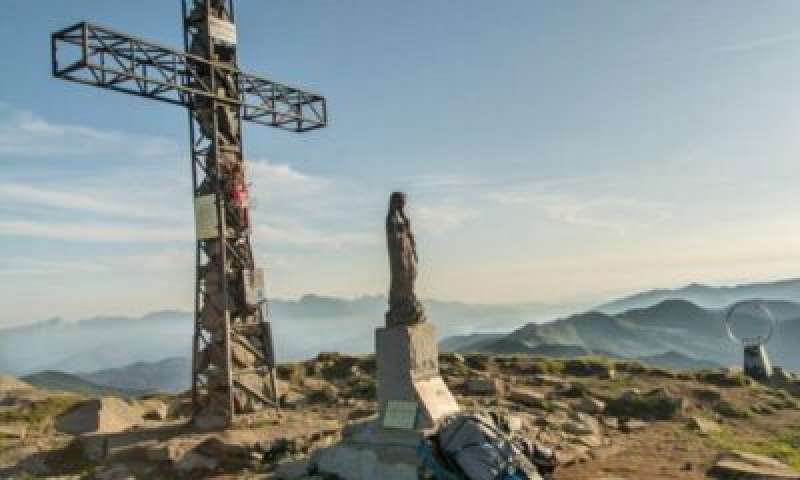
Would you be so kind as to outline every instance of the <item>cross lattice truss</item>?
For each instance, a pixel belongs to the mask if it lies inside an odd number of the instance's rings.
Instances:
[[[230,425],[237,414],[252,412],[278,404],[273,341],[266,310],[263,271],[255,266],[250,237],[251,227],[242,140],[242,122],[247,121],[298,132],[310,131],[327,125],[326,98],[313,93],[242,72],[237,65],[233,0],[183,0],[183,16],[185,52],[177,51],[96,25],[83,22],[52,34],[52,69],[55,77],[183,106],[188,109],[196,230],[195,331],[193,345],[192,393],[195,419],[219,419]]]
[[[53,63],[53,75],[59,78],[190,107],[194,96],[226,102],[243,108],[242,119],[264,125],[298,131],[306,131],[327,126],[326,99],[320,95],[239,71],[230,64],[215,62],[187,53],[178,51],[101,26],[85,22],[81,22],[53,34],[51,42]],[[192,80],[202,79],[201,70],[212,71],[218,76],[231,78],[240,93],[240,98],[230,98],[216,94],[209,82]]]

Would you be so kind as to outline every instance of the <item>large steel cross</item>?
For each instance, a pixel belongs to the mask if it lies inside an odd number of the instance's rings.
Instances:
[[[242,120],[300,132],[327,126],[326,102],[322,96],[239,71],[236,58],[237,33],[233,0],[183,0],[184,53],[86,22],[52,34],[52,69],[55,77],[184,106],[188,109],[196,231],[196,284],[192,374],[193,418],[197,424],[220,425],[231,424],[237,414],[253,412],[277,404],[274,351],[265,305],[263,270],[255,267],[250,240],[251,226],[242,145]]]

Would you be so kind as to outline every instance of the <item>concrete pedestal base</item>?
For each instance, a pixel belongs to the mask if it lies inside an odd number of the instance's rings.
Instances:
[[[395,325],[377,329],[376,334],[377,396],[379,411],[377,418],[349,425],[343,430],[341,443],[316,452],[312,460],[312,470],[325,474],[333,474],[345,480],[419,480],[422,466],[417,450],[422,440],[435,429],[442,418],[459,410],[458,405],[439,374],[438,361],[438,349],[435,329],[430,323],[424,323]],[[406,428],[385,428],[385,416],[389,402],[404,402],[416,404],[416,419],[412,407]]]
[[[390,430],[381,428],[376,419],[370,421],[349,425],[343,432],[343,439],[338,445],[316,451],[311,462],[313,470],[320,473],[335,475],[345,480],[418,480],[422,466],[417,454],[417,447],[424,437],[422,433],[414,431]]]

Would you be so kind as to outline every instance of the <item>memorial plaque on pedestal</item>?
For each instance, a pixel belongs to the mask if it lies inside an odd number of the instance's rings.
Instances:
[[[391,429],[414,430],[419,408],[417,402],[399,401],[388,401],[383,418],[383,427]]]

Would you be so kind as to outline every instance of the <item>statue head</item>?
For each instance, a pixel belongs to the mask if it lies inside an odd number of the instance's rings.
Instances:
[[[402,192],[396,191],[391,194],[389,204],[389,210],[392,211],[403,210],[405,206],[406,202],[406,194]]]

